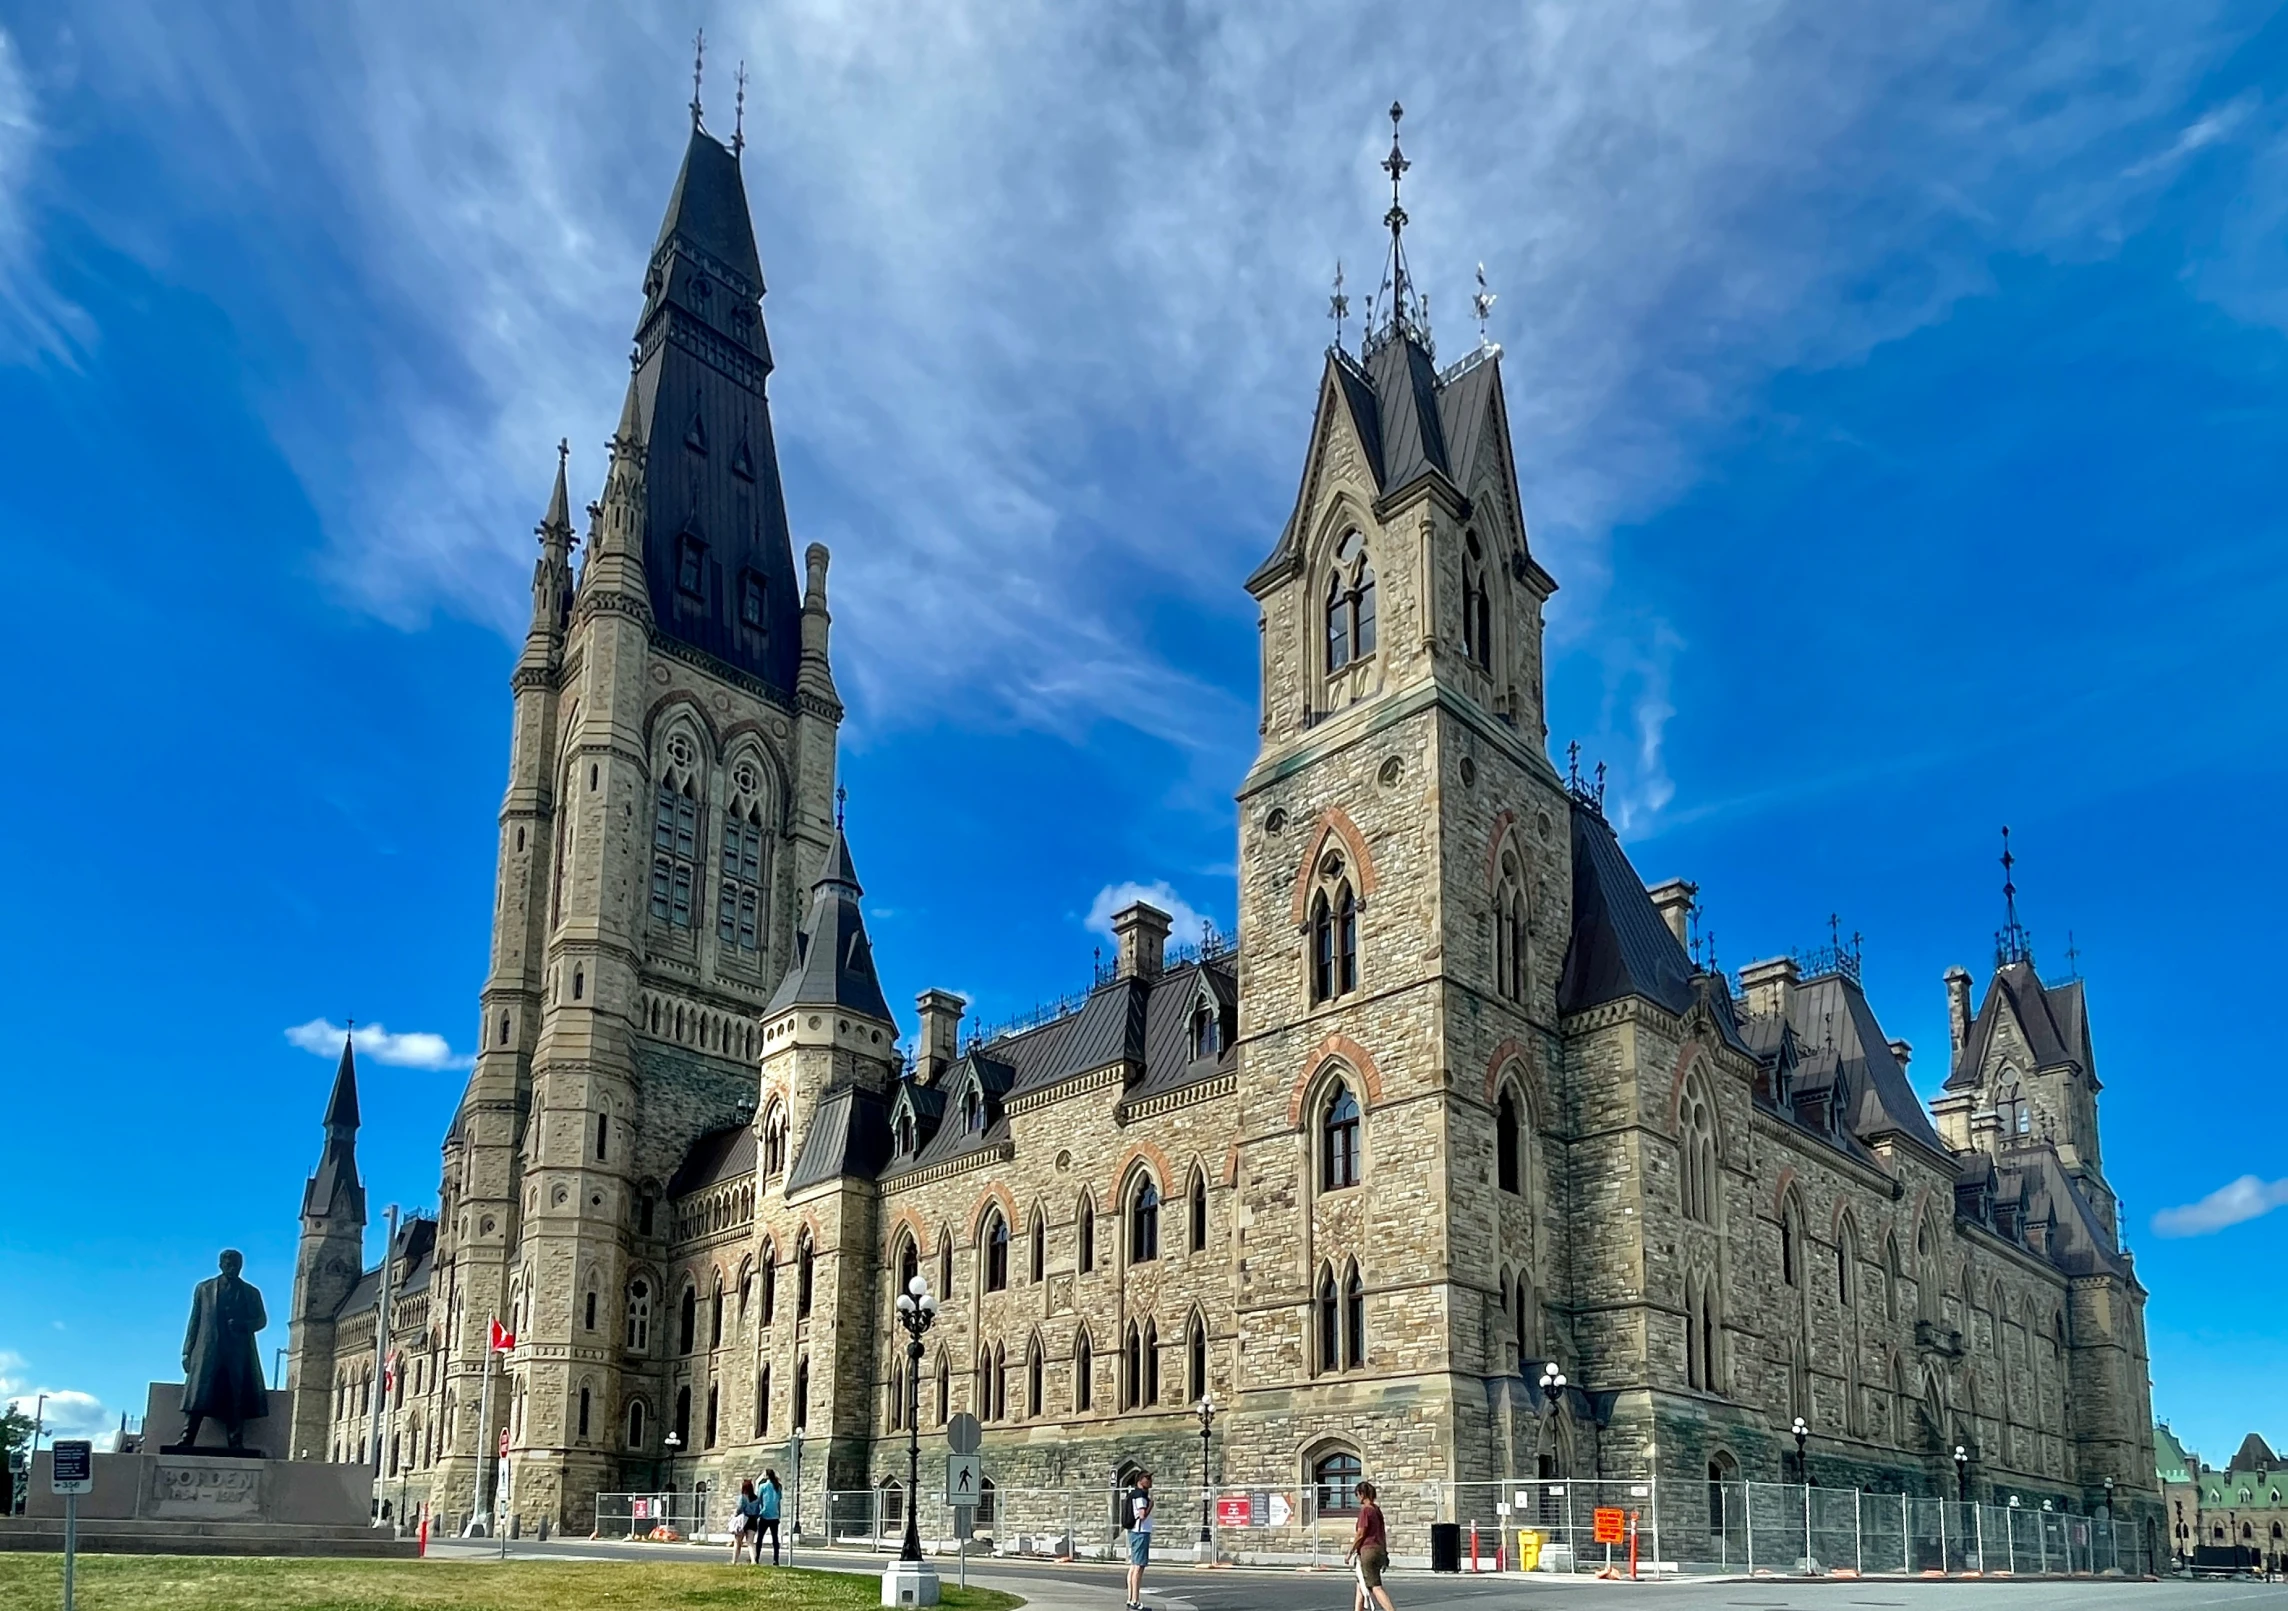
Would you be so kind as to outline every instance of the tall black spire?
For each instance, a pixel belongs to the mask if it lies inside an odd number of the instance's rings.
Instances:
[[[355,1141],[360,1122],[353,1043],[347,1033],[324,1118],[326,1138],[317,1170],[306,1184],[304,1211],[306,1217],[346,1216],[361,1226],[365,1219],[365,1199],[356,1164]]]
[[[632,399],[645,458],[643,568],[654,620],[660,630],[792,697],[800,654],[801,599],[765,391],[773,363],[760,306],[765,284],[737,153],[710,135],[696,118],[645,275],[643,309],[638,323]]]
[[[843,829],[838,825],[813,883],[811,907],[797,934],[793,961],[766,1009],[766,1016],[796,1005],[833,1005],[886,1022],[892,1020],[874,966],[861,908],[862,891]]]

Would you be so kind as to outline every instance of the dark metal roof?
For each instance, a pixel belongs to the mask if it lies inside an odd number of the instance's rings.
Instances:
[[[1807,1061],[1829,1050],[1850,1097],[1842,1118],[1853,1133],[1865,1141],[1886,1133],[1903,1133],[1940,1156],[1950,1156],[1896,1058],[1858,982],[1841,973],[1825,973],[1799,983],[1791,993],[1789,1019]]]
[[[1571,803],[1573,886],[1572,929],[1558,987],[1558,1011],[1568,1015],[1623,998],[1640,997],[1681,1016],[1693,1005],[1695,967],[1661,915],[1602,814],[1577,799]]]
[[[888,1104],[881,1095],[850,1084],[829,1089],[821,1098],[805,1129],[802,1145],[789,1174],[787,1190],[791,1192],[845,1176],[871,1179],[880,1172],[889,1155]]]
[[[2058,1157],[2053,1145],[2045,1143],[2004,1153],[1996,1164],[1999,1178],[2010,1181],[2022,1206],[2021,1228],[2046,1222],[2050,1225],[2046,1255],[2050,1263],[2068,1274],[2129,1274],[2129,1264]]]
[[[327,1137],[317,1169],[306,1183],[303,1213],[310,1216],[343,1216],[362,1224],[366,1213],[365,1196],[356,1166],[355,1139],[360,1122],[353,1047],[346,1035],[324,1121]]]
[[[2233,1471],[2253,1470],[2260,1467],[2268,1469],[2280,1466],[2280,1461],[2260,1434],[2252,1431],[2245,1438],[2232,1458],[2228,1470]]]
[[[2052,987],[2043,983],[2030,960],[2022,960],[1997,968],[1944,1088],[1952,1090],[1976,1087],[1998,1023],[2005,1012],[2017,1023],[2037,1067],[2069,1063],[2085,1071],[2096,1085],[2082,982],[2076,978]]]
[[[337,1067],[337,1072],[323,1123],[329,1129],[344,1127],[355,1130],[360,1124],[360,1118],[352,1037],[345,1033],[345,1040]]]
[[[757,1164],[757,1143],[751,1124],[741,1123],[705,1133],[692,1143],[666,1186],[666,1194],[671,1200],[727,1181],[752,1175]]]
[[[894,1023],[875,969],[860,903],[861,891],[843,833],[838,827],[814,884],[811,907],[796,937],[792,963],[765,1011],[770,1015],[796,1005],[829,1005],[886,1023]]]
[[[799,662],[801,599],[765,387],[773,365],[760,307],[764,283],[738,160],[732,152],[695,126],[647,269],[633,385],[636,433],[645,446],[645,568],[650,601],[660,630],[791,695]],[[686,587],[682,560],[687,540],[698,545],[696,587]],[[760,626],[748,622],[744,602],[751,584],[760,589]]]
[[[415,1216],[401,1223],[391,1256],[400,1265],[396,1295],[427,1290],[434,1269],[436,1221],[425,1216]],[[378,1265],[365,1270],[335,1313],[337,1319],[347,1318],[378,1307],[382,1267]]]

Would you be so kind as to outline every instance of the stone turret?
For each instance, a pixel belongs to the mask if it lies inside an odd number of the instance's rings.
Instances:
[[[290,1316],[286,1389],[292,1400],[289,1457],[326,1458],[337,1315],[362,1273],[366,1196],[357,1168],[356,1137],[360,1122],[353,1043],[346,1035],[324,1119],[325,1140],[316,1170],[306,1183]]]

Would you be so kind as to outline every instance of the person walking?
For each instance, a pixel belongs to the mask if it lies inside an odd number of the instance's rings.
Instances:
[[[762,1507],[752,1479],[743,1480],[731,1521],[732,1563],[737,1565],[742,1549],[748,1551],[752,1562],[759,1565],[760,1530]]]
[[[1355,1567],[1357,1584],[1353,1605],[1356,1611],[1394,1611],[1390,1596],[1383,1584],[1383,1575],[1388,1563],[1387,1533],[1383,1514],[1376,1500],[1377,1491],[1370,1481],[1360,1481],[1356,1486],[1359,1504],[1353,1537],[1346,1552],[1346,1560]]]
[[[1144,1574],[1149,1561],[1153,1527],[1154,1504],[1151,1495],[1152,1477],[1148,1471],[1137,1475],[1126,1501],[1128,1538],[1127,1611],[1142,1611],[1141,1593]]]
[[[780,1525],[781,1521],[782,1489],[775,1468],[766,1468],[763,1484],[757,1494],[758,1510],[755,1539],[755,1564],[760,1564],[760,1547],[762,1536],[768,1533],[772,1546],[774,1567],[781,1564]]]

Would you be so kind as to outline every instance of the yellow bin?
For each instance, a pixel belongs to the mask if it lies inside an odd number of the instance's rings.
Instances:
[[[1543,1533],[1534,1529],[1520,1529],[1518,1536],[1518,1556],[1519,1570],[1526,1572],[1537,1571],[1544,1540]]]

